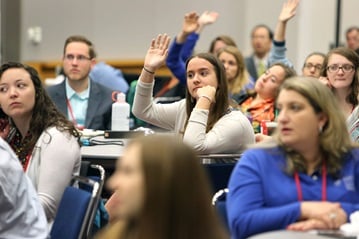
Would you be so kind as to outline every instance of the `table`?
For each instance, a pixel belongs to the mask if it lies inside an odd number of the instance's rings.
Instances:
[[[341,234],[339,230],[334,230],[318,231],[314,230],[309,232],[300,232],[284,230],[276,230],[278,231],[274,231],[262,233],[249,237],[248,239],[289,239],[287,238],[294,239],[315,239],[336,238],[356,239],[358,237],[352,236],[345,236]]]
[[[99,143],[104,142],[111,142],[116,144],[96,144],[92,143],[92,146],[82,146],[81,149],[82,160],[89,161],[93,164],[98,164],[104,167],[106,171],[106,179],[114,172],[117,159],[121,157],[123,153],[123,151],[129,140],[130,139],[111,139],[107,141],[101,136],[97,136]],[[233,169],[241,154],[209,154],[205,155],[200,155],[198,156],[205,169],[208,174],[212,188],[214,193],[219,190],[227,187],[228,180]]]

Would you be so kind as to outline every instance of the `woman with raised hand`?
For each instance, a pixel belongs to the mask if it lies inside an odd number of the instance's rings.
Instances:
[[[339,106],[331,91],[315,78],[295,77],[285,81],[281,86],[276,101],[276,106],[279,110],[277,130],[271,141],[265,141],[246,151],[243,155],[233,171],[229,183],[229,193],[227,197],[227,208],[231,234],[235,238],[239,239],[248,237],[255,234],[275,230],[284,230],[307,231],[313,229],[338,229],[343,224],[347,222],[350,214],[359,209],[359,149],[351,141],[348,133],[343,115],[338,112]]]
[[[145,58],[144,67],[140,76],[136,91],[133,108],[133,112],[135,116],[149,123],[174,132],[183,136],[183,140],[194,148],[197,152],[202,154],[217,153],[237,153],[243,151],[246,145],[254,142],[254,134],[249,121],[244,114],[229,107],[228,88],[224,67],[220,60],[212,54],[208,53],[202,53],[192,56],[186,63],[187,80],[186,99],[170,104],[155,104],[152,100],[152,95],[155,71],[161,67],[165,62],[168,51],[168,47],[170,39],[167,35],[160,35],[153,39]]]

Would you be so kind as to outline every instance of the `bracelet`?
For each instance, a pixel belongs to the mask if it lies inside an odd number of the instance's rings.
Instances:
[[[200,95],[199,98],[203,98],[202,97],[207,99],[211,104],[212,102],[212,100],[209,96],[205,95]]]
[[[148,70],[147,68],[143,67],[143,70],[150,74],[155,74],[155,72],[153,71]]]

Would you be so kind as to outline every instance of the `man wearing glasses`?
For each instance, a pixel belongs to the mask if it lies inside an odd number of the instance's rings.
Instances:
[[[66,39],[63,52],[63,69],[66,77],[64,81],[58,85],[50,86],[48,89],[48,93],[61,112],[63,112],[79,129],[88,128],[86,129],[107,130],[111,128],[111,121],[112,97],[111,98],[112,91],[106,87],[93,81],[89,76],[91,70],[96,63],[94,46],[89,40],[82,36],[71,36]]]

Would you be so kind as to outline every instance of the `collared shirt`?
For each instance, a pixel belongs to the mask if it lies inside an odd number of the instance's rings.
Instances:
[[[85,126],[86,114],[88,106],[88,102],[90,91],[90,80],[89,80],[87,89],[80,93],[75,92],[68,83],[68,79],[66,79],[66,86],[67,104],[68,111],[67,115],[68,119],[72,121],[75,124],[79,126]]]
[[[29,179],[24,173],[20,163],[10,146],[0,139],[0,193],[0,238],[37,238],[41,239],[48,238],[48,226],[44,211],[41,205],[37,194],[32,184]]]

